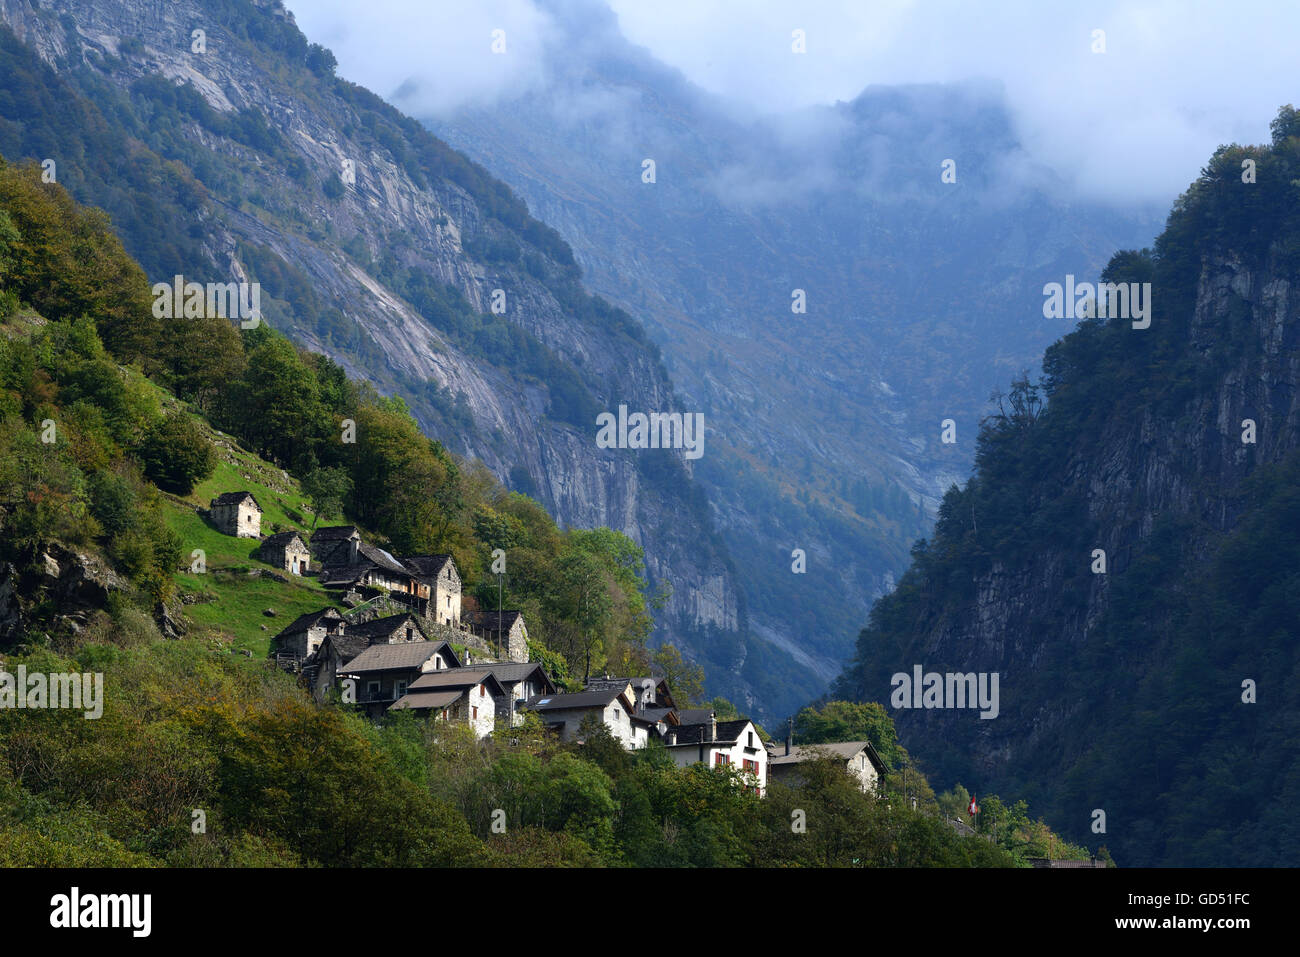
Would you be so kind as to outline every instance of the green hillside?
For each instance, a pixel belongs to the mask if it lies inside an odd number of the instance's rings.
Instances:
[[[219,491],[251,490],[263,506],[265,527],[307,529],[317,519],[294,466],[305,466],[315,489],[332,474],[342,513],[321,520],[358,520],[380,543],[456,551],[470,595],[489,584],[482,562],[493,547],[505,548],[513,564],[507,597],[526,609],[539,653],[561,682],[590,668],[647,669],[648,610],[638,548],[610,529],[561,531],[535,502],[501,488],[485,471],[422,436],[399,401],[380,398],[267,329],[239,333],[225,320],[188,319],[176,330],[152,319],[143,274],[114,238],[103,215],[78,207],[35,169],[0,164],[0,571],[14,596],[0,623],[4,669],[103,676],[102,695],[77,710],[0,708],[0,866],[371,866],[756,866],[1022,866],[1025,850],[957,833],[937,815],[939,803],[915,774],[896,768],[923,800],[919,809],[870,797],[834,762],[815,763],[797,789],[776,783],[761,801],[733,768],[677,767],[661,746],[629,753],[598,724],[577,744],[560,743],[534,720],[479,743],[466,728],[397,714],[373,724],[348,707],[315,704],[295,680],[262,657],[273,625],[330,601],[312,579],[281,581],[252,555],[253,541],[218,534],[197,512]],[[355,444],[330,439],[344,417],[356,422]],[[806,841],[789,830],[793,807],[810,821]],[[195,548],[207,553],[204,574],[187,571]],[[491,828],[497,810],[506,815],[506,833]],[[887,718],[868,733],[893,737]],[[163,638],[161,625],[184,629],[183,637]]]

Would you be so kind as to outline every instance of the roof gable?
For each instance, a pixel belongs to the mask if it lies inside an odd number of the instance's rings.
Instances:
[[[884,774],[885,770],[883,762],[869,741],[856,741],[852,742],[831,742],[792,746],[790,754],[786,755],[782,746],[778,745],[771,758],[771,763],[777,766],[792,765],[827,757],[836,758],[843,761],[851,761],[861,753],[865,753],[879,774]]]
[[[541,711],[604,707],[616,700],[620,701],[625,711],[630,711],[620,689],[608,689],[565,694],[540,695],[528,700],[525,704],[528,709]]]
[[[307,550],[305,542],[297,532],[292,530],[277,533],[265,538],[262,543],[263,547],[269,546],[276,547],[288,547],[296,540],[303,551]]]
[[[414,641],[394,644],[371,644],[346,664],[346,671],[359,673],[392,670],[417,670],[438,655],[451,662],[456,662],[454,652],[446,641]]]
[[[408,623],[412,626],[415,632],[423,638],[424,634],[414,616],[408,613],[402,613],[357,624],[349,624],[347,631],[351,636],[373,638],[390,635],[400,627]]]
[[[336,609],[328,607],[315,612],[308,613],[301,615],[279,632],[275,637],[291,634],[300,631],[305,631],[319,623],[324,619],[341,622],[345,621]]]
[[[343,525],[341,526],[327,526],[316,529],[311,536],[312,541],[340,541],[359,536],[359,529],[354,525]]]
[[[243,491],[229,492],[223,493],[212,499],[210,505],[214,507],[219,506],[238,505],[244,503],[247,499],[260,512],[264,511],[250,491]]]
[[[504,695],[504,689],[489,669],[469,667],[468,668],[446,669],[427,673],[419,677],[408,686],[408,692],[422,692],[472,688],[481,685],[488,685],[494,697]]]
[[[459,580],[459,576],[452,554],[442,554],[409,556],[401,559],[402,563],[418,576],[423,578],[434,579],[440,576],[446,568],[452,577]]]

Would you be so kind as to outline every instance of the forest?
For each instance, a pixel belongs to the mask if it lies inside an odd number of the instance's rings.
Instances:
[[[965,837],[943,820],[963,798],[959,790],[936,796],[897,743],[889,716],[877,706],[834,703],[798,716],[801,743],[859,735],[877,743],[892,770],[884,797],[867,796],[833,760],[812,763],[797,789],[774,784],[763,800],[739,786],[732,771],[676,766],[660,746],[629,754],[597,725],[577,744],[560,743],[534,721],[479,743],[461,729],[395,714],[376,725],[338,703],[316,705],[288,674],[232,651],[193,624],[183,637],[163,638],[159,613],[175,600],[186,547],[165,517],[215,466],[208,429],[215,426],[300,482],[320,514],[342,514],[397,550],[454,553],[470,594],[493,596],[487,561],[493,547],[513,557],[506,602],[528,614],[534,657],[570,688],[598,669],[637,674],[657,663],[685,705],[704,704],[703,674],[668,645],[653,652],[646,645],[654,602],[646,593],[642,554],[626,537],[610,529],[560,530],[541,507],[421,433],[399,398],[377,395],[322,356],[299,349],[266,324],[246,331],[223,319],[155,320],[145,273],[123,250],[103,212],[79,206],[35,166],[0,163],[0,542],[0,565],[18,593],[21,628],[0,647],[6,668],[105,674],[105,703],[97,721],[69,711],[0,711],[0,865],[81,866],[1020,866],[1041,850],[1044,825],[1029,821],[1023,805],[984,800],[1000,829]],[[122,582],[83,623],[74,624],[41,581],[52,548],[105,561]],[[723,719],[737,713],[728,701],[709,702]],[[1087,850],[1059,843],[1056,853],[1087,856]]]

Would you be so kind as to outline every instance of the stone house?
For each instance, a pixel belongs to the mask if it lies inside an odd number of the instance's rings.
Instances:
[[[218,530],[225,534],[238,537],[261,538],[260,524],[263,511],[251,492],[245,491],[223,493],[210,501],[210,519]]]
[[[311,554],[305,542],[295,531],[285,531],[270,536],[263,540],[259,550],[260,560],[296,575],[302,575],[308,571]]]
[[[344,633],[327,635],[314,653],[302,666],[303,679],[310,689],[313,697],[317,702],[324,702],[337,686],[337,677],[350,661],[354,659],[370,646],[369,638]]]
[[[326,637],[330,635],[342,635],[348,624],[334,608],[325,608],[315,612],[301,615],[271,639],[272,656],[288,658],[295,661],[302,661],[314,655]]]
[[[408,612],[359,623],[347,623],[344,633],[327,635],[310,659],[303,663],[302,672],[316,701],[324,701],[336,686],[338,677],[350,662],[372,645],[382,645],[425,642],[427,638],[416,619]]]
[[[520,664],[529,661],[528,634],[522,613],[516,610],[467,612],[465,616],[465,623],[472,633],[488,642],[490,647],[500,648],[502,655],[509,660]]]
[[[319,580],[324,587],[344,589],[370,595],[382,592],[410,607],[417,614],[426,615],[430,602],[430,585],[386,550],[359,541],[352,551],[350,544],[347,551],[341,546],[330,552],[319,573]],[[349,552],[354,559],[346,563],[341,560]]]
[[[730,766],[754,776],[754,786],[761,797],[767,789],[769,755],[755,725],[746,718],[719,722],[711,714],[708,721],[669,727],[664,734],[664,744],[680,767],[701,763],[714,767]]]
[[[596,691],[617,688],[621,689],[630,687],[629,696],[633,702],[635,715],[652,723],[678,724],[682,722],[666,680],[651,676],[616,677],[606,676],[591,678],[586,682],[586,691]],[[707,720],[710,712],[704,709],[697,721]]]
[[[355,562],[360,538],[359,529],[353,525],[327,526],[316,529],[311,535],[310,550],[318,565],[333,564],[348,565]]]
[[[771,778],[795,786],[801,779],[799,770],[802,763],[823,758],[832,758],[843,764],[848,772],[858,781],[860,789],[865,793],[879,794],[882,780],[885,774],[885,765],[869,741],[826,743],[794,746],[788,737],[783,749],[778,747],[771,756],[769,767]]]
[[[496,716],[505,691],[489,669],[468,667],[454,670],[436,671],[422,675],[409,685],[405,695],[391,706],[396,710],[411,709],[431,715],[437,720],[467,724],[479,738],[490,736],[496,725]]]
[[[460,623],[462,612],[462,581],[452,555],[447,554],[404,557],[401,562],[428,587],[429,602],[424,614],[438,623],[452,626]],[[528,660],[526,654],[522,660]]]
[[[348,636],[365,638],[368,645],[381,644],[392,644],[406,642],[425,642],[427,638],[415,616],[409,613],[402,613],[348,626],[347,632]]]
[[[580,740],[583,720],[594,715],[625,748],[632,750],[646,747],[656,728],[653,723],[636,716],[631,691],[629,686],[568,694],[547,694],[527,700],[521,707],[538,713],[547,726],[553,730],[565,741]]]
[[[472,667],[476,670],[485,670],[491,672],[501,686],[504,693],[498,703],[497,718],[498,723],[507,723],[513,726],[521,724],[523,720],[522,709],[523,703],[534,697],[555,693],[557,688],[540,663],[486,662]]]
[[[406,694],[409,686],[424,674],[451,669],[461,671],[461,661],[447,641],[412,641],[393,644],[372,644],[338,670],[339,682],[354,680],[355,701],[371,717],[378,717]]]

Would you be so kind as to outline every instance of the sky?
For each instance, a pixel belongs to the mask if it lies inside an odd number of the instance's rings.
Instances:
[[[851,99],[868,85],[993,80],[1002,86],[1021,141],[1034,158],[1064,173],[1087,198],[1166,204],[1187,186],[1219,144],[1267,142],[1269,123],[1282,103],[1300,103],[1300,4],[1287,0],[983,0],[407,0],[285,0],[307,37],[334,50],[341,75],[422,112],[426,116],[445,116],[464,106],[489,107],[499,99],[548,83],[545,55],[584,55],[560,23],[611,10],[623,35],[700,86],[746,109],[775,113]],[[491,52],[494,30],[504,30],[505,55]],[[802,31],[805,53],[793,52],[795,30]]]

